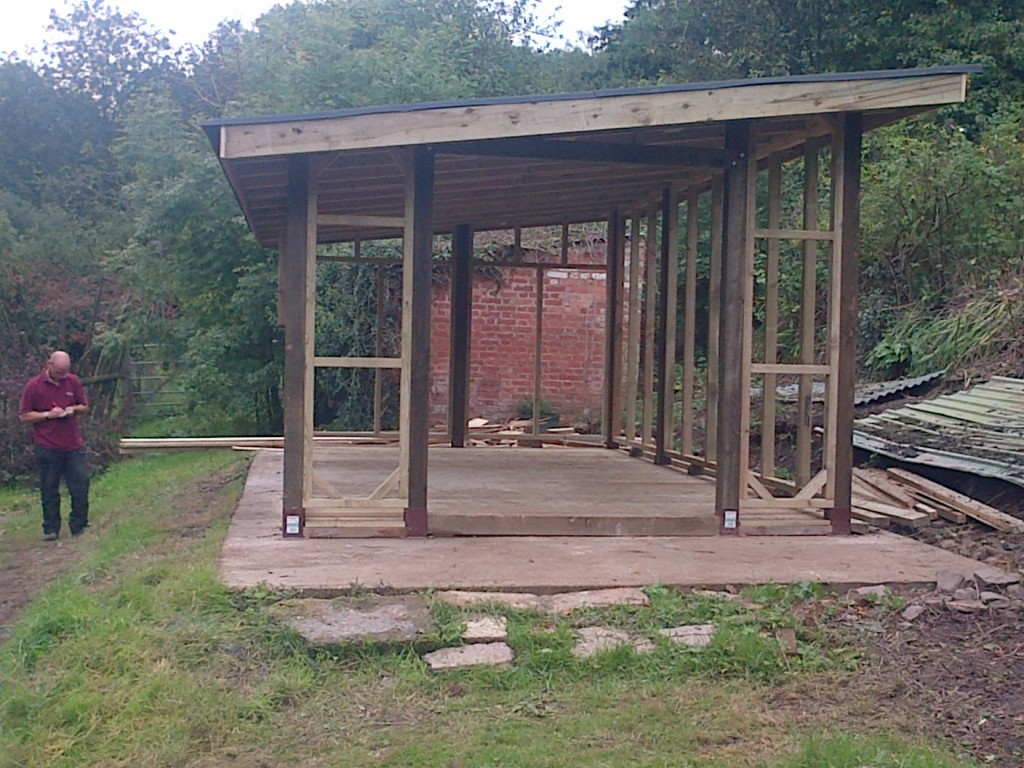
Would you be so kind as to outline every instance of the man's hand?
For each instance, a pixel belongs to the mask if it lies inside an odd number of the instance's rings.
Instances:
[[[58,406],[53,406],[46,414],[45,418],[50,419],[55,419],[64,418],[67,414],[65,409]]]

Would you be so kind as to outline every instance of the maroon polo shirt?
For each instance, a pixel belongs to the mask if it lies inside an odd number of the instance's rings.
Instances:
[[[56,406],[63,408],[78,404],[89,405],[81,383],[77,376],[69,373],[64,379],[54,382],[45,371],[27,383],[23,391],[20,404],[19,415],[32,411],[41,412],[50,410]],[[44,420],[33,423],[33,441],[41,447],[61,451],[72,451],[83,447],[84,443],[75,414],[63,418]]]

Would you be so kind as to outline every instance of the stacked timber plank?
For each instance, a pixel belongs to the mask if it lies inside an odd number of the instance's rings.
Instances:
[[[897,527],[917,529],[939,519],[961,524],[973,519],[1001,532],[1024,533],[1024,521],[907,470],[892,468],[886,470],[856,468],[853,479],[853,517],[881,528]]]

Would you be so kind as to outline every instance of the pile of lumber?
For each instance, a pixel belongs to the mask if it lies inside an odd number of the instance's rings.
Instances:
[[[881,528],[895,526],[914,529],[929,525],[934,520],[941,519],[962,525],[969,519],[976,520],[998,531],[1024,533],[1024,521],[933,481],[906,470],[895,468],[886,469],[856,468],[853,473],[853,488],[852,517]]]
[[[469,420],[467,437],[469,445],[477,447],[516,447],[522,442],[565,445],[565,435],[577,435],[575,429],[571,427],[548,428],[536,435],[533,434],[533,419],[516,419],[502,423],[495,423],[483,418],[474,418]]]

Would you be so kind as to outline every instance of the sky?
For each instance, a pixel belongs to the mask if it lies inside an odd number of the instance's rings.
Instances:
[[[180,47],[188,43],[201,43],[221,20],[238,19],[248,26],[262,13],[275,5],[275,0],[107,0],[107,6],[119,8],[124,13],[135,11],[152,26],[164,32],[175,31],[171,42]],[[17,53],[24,56],[32,48],[39,49],[45,36],[51,7],[66,16],[72,5],[66,0],[0,0],[0,53]],[[575,40],[577,31],[588,32],[608,21],[620,21],[627,0],[541,0],[538,7],[540,17],[553,15],[564,22],[560,31],[570,41]]]

